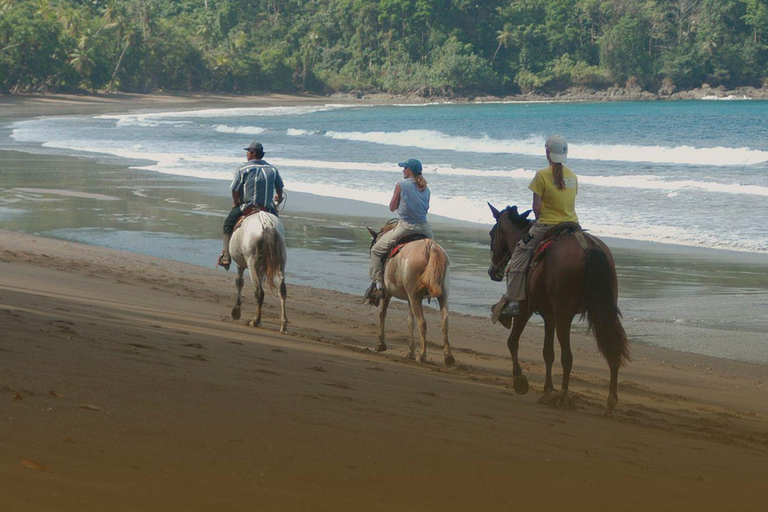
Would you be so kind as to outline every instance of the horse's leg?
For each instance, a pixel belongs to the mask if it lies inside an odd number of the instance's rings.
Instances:
[[[515,317],[511,332],[507,341],[507,345],[513,361],[513,386],[516,393],[521,395],[526,394],[529,390],[529,385],[527,379],[523,373],[518,359],[519,339],[530,318],[530,314]]]
[[[409,332],[409,339],[408,352],[406,356],[407,359],[415,359],[415,351],[414,328],[414,318],[413,313],[411,307],[410,299],[408,299],[408,314],[407,321]]]
[[[613,416],[613,412],[618,402],[617,389],[617,381],[620,364],[617,362],[609,362],[610,374],[610,378],[609,395],[607,403],[606,415],[611,417]]]
[[[551,404],[552,400],[556,400],[557,396],[554,389],[552,377],[552,366],[555,358],[554,347],[555,323],[550,313],[547,315],[543,315],[545,332],[543,351],[543,356],[545,363],[546,371],[544,388],[543,393],[537,402],[544,404]]]
[[[286,313],[286,307],[285,307],[287,295],[287,288],[286,288],[284,272],[280,270],[279,275],[279,287],[281,303],[281,324],[280,333],[286,334],[288,321]]]
[[[265,294],[263,288],[263,276],[259,275],[256,275],[255,269],[258,267],[254,257],[253,261],[249,261],[249,272],[254,288],[254,296],[257,302],[256,311],[254,316],[249,325],[253,327],[260,327],[261,323],[263,301]]]
[[[386,294],[381,300],[381,309],[379,314],[379,318],[380,322],[379,331],[378,342],[376,348],[376,352],[382,352],[387,350],[387,346],[385,342],[385,321],[388,307],[391,297]]]
[[[235,306],[231,309],[231,315],[234,320],[239,320],[241,316],[242,293],[242,289],[244,284],[244,280],[243,275],[244,275],[245,267],[240,267],[238,264],[238,274],[236,278],[237,297]]]
[[[422,304],[421,300],[416,300],[410,299],[411,309],[416,320],[419,328],[421,340],[421,348],[419,354],[418,361],[422,363],[426,362],[427,343],[426,336],[426,323],[424,316]]]
[[[561,351],[561,362],[563,373],[561,391],[557,405],[560,408],[572,408],[573,406],[569,394],[569,382],[573,358],[570,343],[570,331],[573,317],[569,315],[564,316],[560,315],[556,320],[556,329]]]
[[[448,339],[448,299],[443,295],[438,298],[441,314],[441,328],[443,333],[444,343],[444,361],[446,366],[453,366],[455,363],[455,359],[452,354],[451,348]]]

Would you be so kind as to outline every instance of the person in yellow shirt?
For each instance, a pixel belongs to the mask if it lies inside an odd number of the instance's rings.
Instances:
[[[575,173],[563,165],[567,159],[568,146],[565,138],[559,135],[553,135],[548,138],[545,145],[549,167],[538,171],[528,187],[533,193],[533,210],[536,218],[527,235],[517,243],[508,266],[508,276],[507,291],[500,302],[506,303],[500,313],[500,317],[512,317],[520,314],[520,302],[526,300],[526,275],[532,251],[536,248],[547,230],[557,224],[564,222],[579,222],[575,210],[575,202],[578,189],[578,181]]]

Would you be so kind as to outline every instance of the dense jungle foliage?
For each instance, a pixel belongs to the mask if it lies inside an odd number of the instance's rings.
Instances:
[[[398,94],[442,95],[487,93],[554,92],[576,85],[596,89],[629,82],[650,90],[691,88],[706,83],[729,86],[760,85],[768,74],[768,0],[106,0],[0,0],[0,91],[74,91],[78,90],[251,92],[264,90],[291,92],[376,91]]]

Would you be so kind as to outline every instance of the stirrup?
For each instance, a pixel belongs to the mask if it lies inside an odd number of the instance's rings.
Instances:
[[[513,318],[520,314],[520,306],[518,301],[507,301],[501,300],[491,308],[492,313],[491,318],[492,323],[501,323],[506,328],[510,328],[512,323]]]
[[[223,251],[222,252],[217,260],[216,269],[220,266],[224,268],[224,269],[228,271],[230,267],[231,263],[231,256]]]
[[[381,298],[383,298],[383,289],[377,288],[377,285],[374,281],[368,288],[365,292],[363,302],[373,306],[378,307],[380,302]]]

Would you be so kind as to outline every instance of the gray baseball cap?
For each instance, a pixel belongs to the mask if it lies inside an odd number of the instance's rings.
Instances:
[[[243,148],[244,150],[249,151],[253,151],[259,154],[263,154],[264,152],[262,144],[260,142],[253,140],[247,147]]]
[[[567,161],[568,145],[566,140],[563,136],[557,135],[552,135],[547,140],[545,144],[546,149],[549,155],[550,160],[555,163],[563,163]]]

